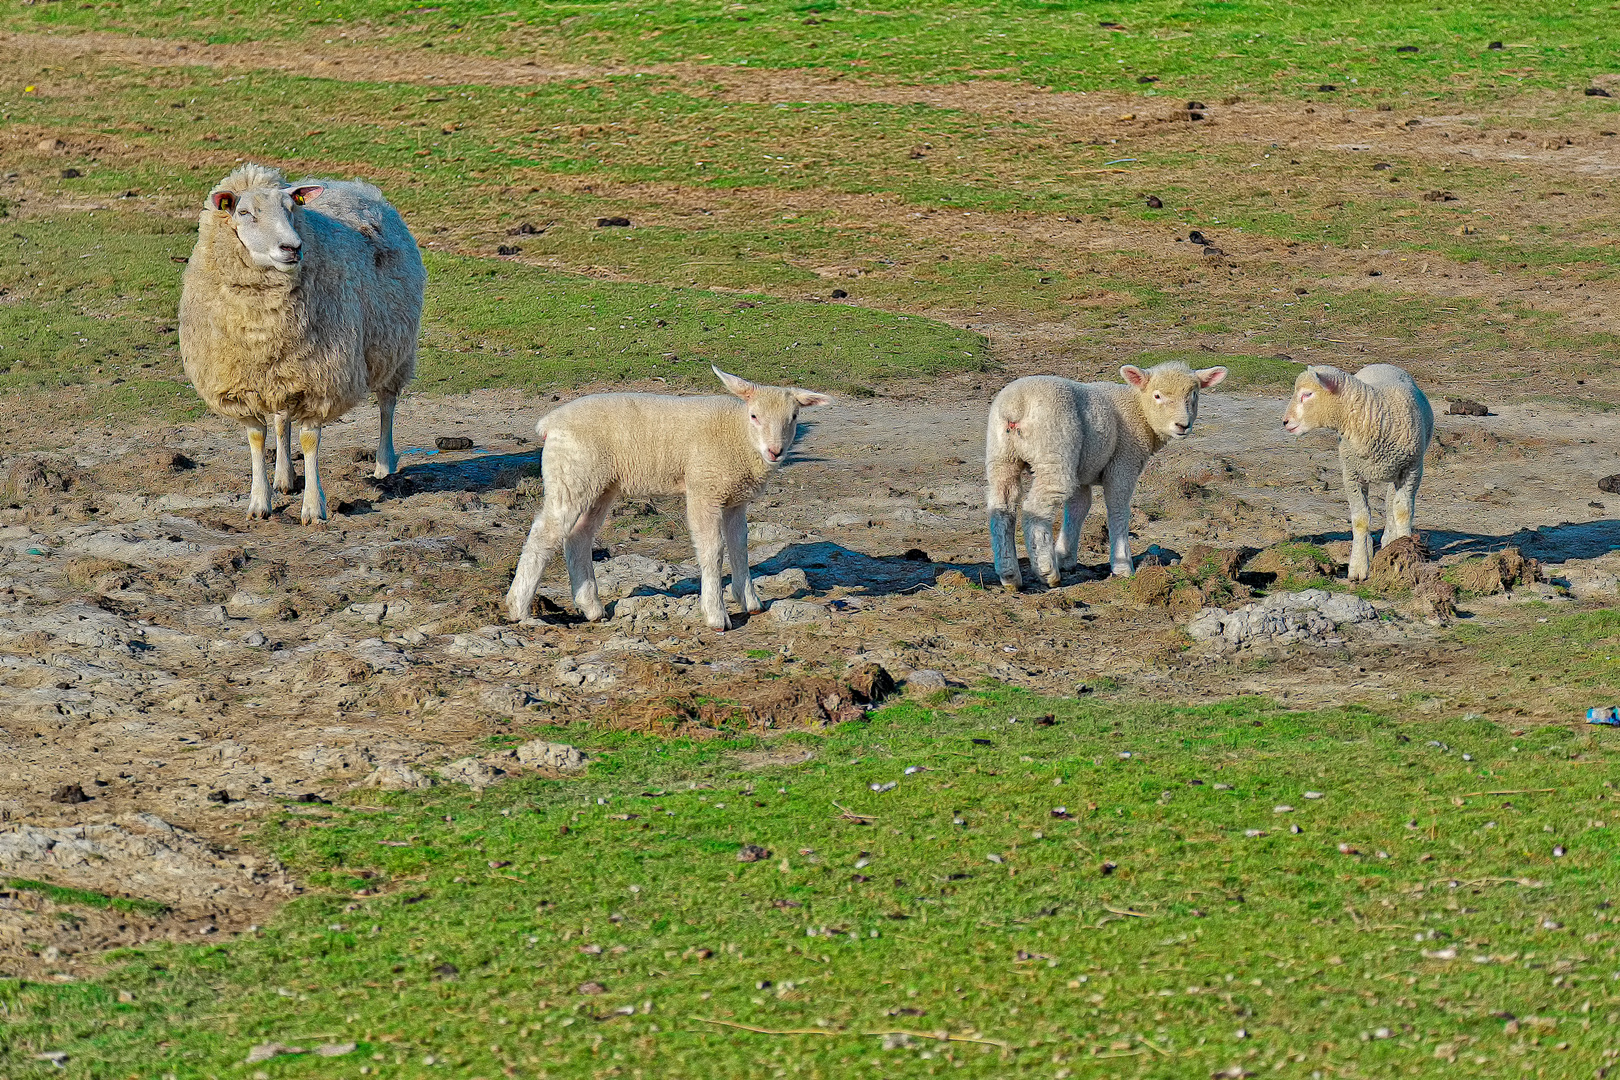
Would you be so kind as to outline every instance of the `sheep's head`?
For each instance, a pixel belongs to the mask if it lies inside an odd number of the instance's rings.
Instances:
[[[1167,439],[1181,439],[1188,435],[1197,417],[1200,391],[1218,384],[1228,373],[1224,367],[1193,370],[1179,360],[1160,364],[1144,371],[1137,367],[1128,365],[1120,369],[1121,376],[1136,392],[1144,415],[1152,429],[1160,436]]]
[[[728,391],[748,405],[748,435],[752,444],[766,462],[773,464],[780,462],[795,441],[797,433],[797,420],[800,409],[830,403],[831,399],[824,394],[793,387],[758,385],[713,367],[714,372]]]
[[[321,185],[304,184],[288,187],[273,170],[249,166],[234,173],[211,192],[208,198],[209,206],[236,235],[252,265],[260,269],[295,273],[302,258],[303,241],[299,234],[296,208],[315,200],[324,189]]]
[[[1299,435],[1320,427],[1337,428],[1339,399],[1350,376],[1340,369],[1329,366],[1311,366],[1297,376],[1290,401],[1283,419],[1285,429],[1291,434]]]

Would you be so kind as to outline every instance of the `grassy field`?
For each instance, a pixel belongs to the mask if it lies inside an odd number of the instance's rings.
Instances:
[[[358,1076],[633,1076],[883,1075],[1200,1076],[1229,1068],[1282,1075],[1584,1076],[1607,1063],[1620,1002],[1614,988],[1612,785],[1603,778],[1614,755],[1609,735],[1552,727],[1516,734],[1468,716],[1413,725],[1360,709],[1300,714],[1251,698],[1197,710],[986,691],[949,706],[898,705],[825,733],[690,742],[606,733],[588,741],[596,760],[583,781],[522,781],[470,795],[355,797],[274,817],[259,838],[304,876],[312,890],[261,932],[206,948],[148,947],[98,983],[61,987],[0,985],[9,1076],[50,1076],[29,1054],[65,1049],[75,1076]],[[291,1053],[252,1067],[241,1064],[254,1044],[357,1044],[344,1058]],[[737,757],[766,747],[814,752],[810,764],[738,771]],[[742,844],[770,853],[739,863]]]

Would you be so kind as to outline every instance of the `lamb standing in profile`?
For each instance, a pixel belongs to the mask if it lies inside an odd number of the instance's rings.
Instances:
[[[1076,565],[1080,527],[1090,508],[1092,484],[1103,486],[1113,574],[1133,574],[1128,531],[1130,505],[1139,477],[1149,458],[1171,440],[1185,438],[1197,417],[1200,390],[1217,385],[1228,373],[1222,366],[1194,371],[1180,361],[1163,363],[1144,371],[1132,365],[1119,369],[1127,384],[1078,382],[1050,375],[1020,378],[1001,390],[990,406],[986,455],[992,557],[1003,586],[1016,592],[1023,584],[1015,546],[1014,523],[1024,476],[1031,475],[1022,503],[1025,543],[1032,570],[1051,586],[1058,586],[1062,570]]]
[[[713,368],[731,396],[679,397],[638,394],[587,395],[560,407],[541,419],[536,428],[544,447],[542,459],[543,504],[532,525],[505,602],[513,622],[527,617],[547,560],[563,547],[575,604],[587,620],[600,621],[606,612],[598,598],[591,543],[617,498],[686,493],[689,525],[701,572],[701,606],[708,627],[723,631],[732,628],[721,589],[721,548],[730,562],[732,594],[744,611],[757,612],[763,608],[752,582],[747,557],[747,507],[796,439],[799,409],[829,403],[827,395],[797,388],[757,385]]]
[[[185,270],[179,320],[181,356],[187,376],[211,410],[246,424],[253,467],[248,517],[267,518],[272,512],[264,449],[267,422],[275,424],[277,441],[276,489],[291,491],[290,423],[299,422],[306,473],[301,519],[305,525],[328,518],[318,467],[320,432],[375,390],[382,420],[374,475],[382,479],[398,468],[391,427],[397,398],[414,373],[426,275],[417,245],[399,214],[372,184],[314,179],[287,186],[276,170],[247,163],[215,186],[199,219],[199,238]]]
[[[1381,547],[1411,534],[1416,496],[1422,477],[1424,457],[1433,432],[1433,414],[1429,401],[1408,373],[1392,365],[1379,364],[1366,366],[1353,375],[1331,366],[1312,366],[1298,376],[1284,419],[1285,429],[1295,436],[1320,427],[1340,432],[1339,450],[1345,491],[1350,506],[1353,540],[1348,569],[1349,581],[1365,580],[1370,574],[1372,559],[1368,486],[1375,483],[1388,484],[1385,527]]]

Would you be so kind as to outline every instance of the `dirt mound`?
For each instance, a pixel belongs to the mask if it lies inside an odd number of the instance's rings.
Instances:
[[[862,718],[868,707],[879,703],[897,688],[893,677],[880,665],[869,663],[852,669],[843,679],[807,675],[736,685],[721,691],[734,695],[723,701],[716,697],[717,686],[678,688],[656,697],[622,703],[608,712],[606,723],[609,728],[665,733],[684,737],[712,737],[728,731],[820,727]]]
[[[1175,567],[1159,565],[1157,561],[1145,558],[1130,581],[1131,596],[1139,603],[1155,606],[1165,606],[1178,613],[1186,613],[1248,597],[1249,589],[1234,579],[1248,552],[1247,548],[1216,548],[1209,545],[1197,544],[1190,547]]]
[[[1242,566],[1243,575],[1255,575],[1261,582],[1286,587],[1294,587],[1326,577],[1333,577],[1339,569],[1336,561],[1322,548],[1314,544],[1296,541],[1285,541],[1259,551]]]
[[[1476,559],[1467,560],[1452,568],[1450,578],[1462,591],[1475,595],[1492,595],[1511,591],[1515,586],[1533,583],[1541,579],[1541,568],[1538,560],[1525,558],[1516,546]]]
[[[1457,587],[1442,577],[1439,565],[1430,561],[1430,550],[1422,533],[1394,540],[1374,555],[1368,584],[1386,594],[1409,594],[1414,613],[1446,620],[1456,613]]]

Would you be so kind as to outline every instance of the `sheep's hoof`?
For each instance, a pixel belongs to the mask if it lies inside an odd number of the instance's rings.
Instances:
[[[1002,578],[1001,583],[1003,587],[1007,592],[1015,594],[1021,591],[1022,583],[1019,579]]]
[[[1046,575],[1043,579],[1048,586],[1052,588],[1056,588],[1060,586],[1061,582],[1061,573],[1056,572]]]
[[[1112,575],[1122,577],[1130,577],[1134,575],[1134,568],[1128,565],[1123,567],[1118,566],[1112,567]]]
[[[327,508],[323,505],[313,510],[306,506],[301,513],[301,524],[308,526],[313,525],[324,526],[328,518]]]
[[[250,520],[267,520],[272,516],[272,511],[270,507],[250,507],[246,517]]]

